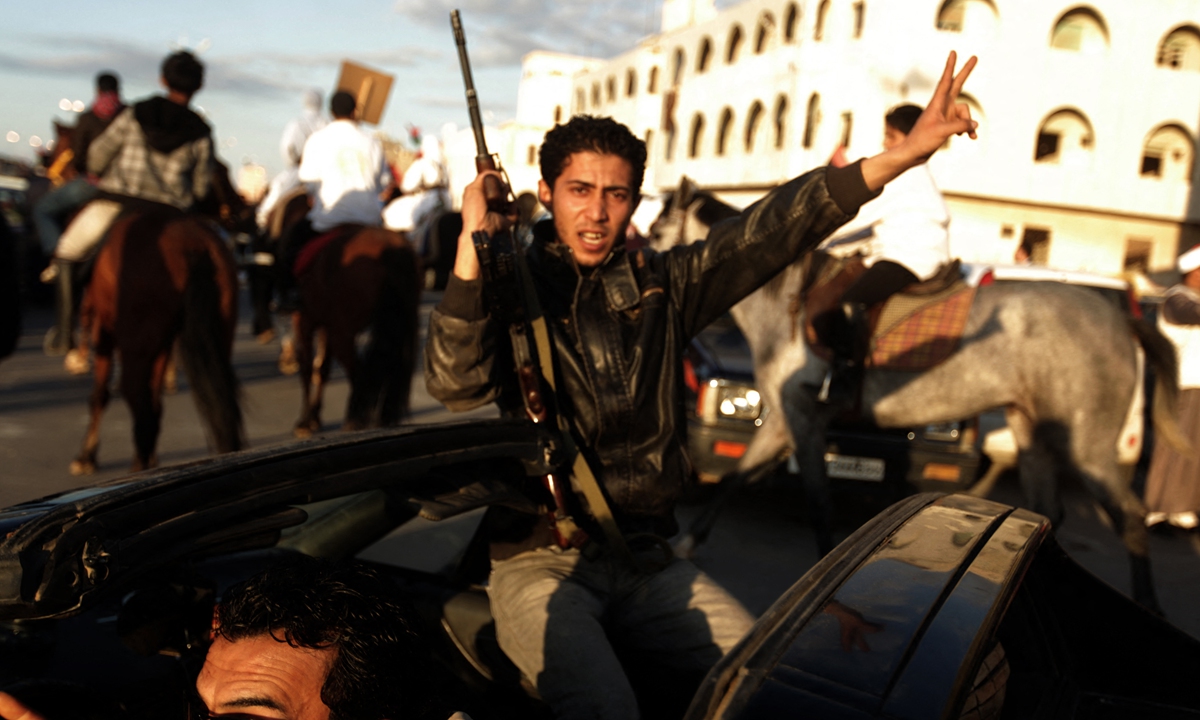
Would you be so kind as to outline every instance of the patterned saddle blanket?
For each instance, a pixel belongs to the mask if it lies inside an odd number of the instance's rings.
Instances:
[[[962,281],[959,261],[953,261],[942,268],[933,279],[909,286],[880,305],[870,308],[871,344],[866,366],[876,369],[915,371],[929,369],[944,361],[958,349],[975,295],[975,290]],[[829,361],[834,356],[830,348],[831,333],[837,324],[833,319],[835,313],[840,314],[841,297],[845,291],[866,269],[859,254],[845,259],[813,252],[811,265],[805,275],[806,294],[798,300],[805,310],[805,332],[807,341],[819,356]]]

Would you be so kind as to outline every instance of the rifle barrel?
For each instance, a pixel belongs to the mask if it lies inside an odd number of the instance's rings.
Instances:
[[[479,106],[466,46],[466,40],[462,25],[459,10],[451,10],[450,18],[456,44],[465,87],[470,120],[477,148],[476,169],[495,169],[491,156],[487,149],[483,123],[480,114]]]

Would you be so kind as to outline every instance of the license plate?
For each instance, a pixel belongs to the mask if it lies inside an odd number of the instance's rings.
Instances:
[[[827,476],[835,478],[880,482],[884,479],[885,465],[883,459],[840,455],[826,452],[825,457]]]

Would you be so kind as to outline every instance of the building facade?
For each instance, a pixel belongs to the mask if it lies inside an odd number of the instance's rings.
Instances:
[[[1039,264],[1111,274],[1138,268],[1167,281],[1176,254],[1200,241],[1200,198],[1196,197],[1195,143],[1200,123],[1200,0],[1095,0],[1088,4],[1051,0],[750,0],[718,12],[709,0],[665,0],[661,32],[615,58],[600,60],[535,52],[526,57],[516,120],[499,129],[500,152],[517,189],[536,186],[536,149],[544,132],[569,114],[611,115],[647,141],[650,159],[644,192],[671,189],[684,174],[731,202],[746,205],[782,181],[826,162],[840,145],[851,160],[880,150],[885,110],[899,102],[927,102],[950,50],[980,58],[963,97],[980,123],[978,141],[955,137],[930,163],[952,213],[951,250],[968,261],[1009,262],[1023,242]]]

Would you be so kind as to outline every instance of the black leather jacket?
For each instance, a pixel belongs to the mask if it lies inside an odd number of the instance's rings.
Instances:
[[[851,217],[870,197],[857,164],[840,169],[820,168],[788,182],[747,209],[742,215],[714,226],[706,242],[658,253],[646,249],[629,254],[620,246],[598,267],[580,272],[567,246],[556,241],[551,220],[538,225],[527,259],[555,347],[560,409],[570,418],[624,531],[671,535],[678,530],[672,512],[690,474],[682,389],[682,351],[693,336],[814,246]],[[481,283],[452,279],[439,306],[432,312],[425,354],[425,373],[428,392],[452,410],[465,410],[514,397],[501,339],[482,306]]]

